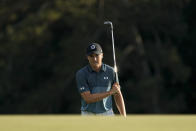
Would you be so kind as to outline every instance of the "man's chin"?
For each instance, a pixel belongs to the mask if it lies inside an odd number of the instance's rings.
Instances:
[[[100,66],[100,64],[98,63],[94,63],[93,65],[94,67],[99,68]]]

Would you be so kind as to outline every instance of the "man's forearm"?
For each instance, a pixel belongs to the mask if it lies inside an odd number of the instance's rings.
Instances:
[[[126,118],[126,111],[123,97],[121,93],[122,92],[119,93],[114,95],[114,99],[117,107],[121,115],[125,116]]]
[[[100,101],[105,98],[113,94],[111,93],[113,92],[109,91],[107,92],[92,94],[91,94],[85,99],[87,100],[85,100],[87,104],[88,104]]]

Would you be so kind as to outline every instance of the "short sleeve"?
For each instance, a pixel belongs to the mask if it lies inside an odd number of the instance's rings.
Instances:
[[[88,91],[90,91],[89,88],[88,84],[87,83],[86,76],[85,78],[85,73],[81,71],[78,71],[76,74],[76,80],[78,91],[81,93]]]

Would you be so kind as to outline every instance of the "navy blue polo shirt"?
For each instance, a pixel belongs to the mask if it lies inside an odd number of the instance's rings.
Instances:
[[[101,70],[98,72],[93,71],[90,65],[88,65],[79,70],[76,74],[77,87],[79,92],[81,93],[86,91],[90,91],[91,94],[105,92],[110,90],[112,86],[115,81],[115,74],[113,68],[108,65],[104,64],[102,64]],[[81,110],[83,111],[87,111],[95,113],[102,113],[112,109],[112,98],[110,95],[102,100],[94,103],[87,104],[84,100],[85,99],[81,98]]]

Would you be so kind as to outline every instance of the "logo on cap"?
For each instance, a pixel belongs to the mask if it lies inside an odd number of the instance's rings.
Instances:
[[[95,49],[95,45],[91,45],[91,49]]]
[[[102,53],[102,49],[100,45],[97,43],[93,43],[89,45],[86,50],[87,55],[93,54],[93,53],[97,54],[101,54]]]

